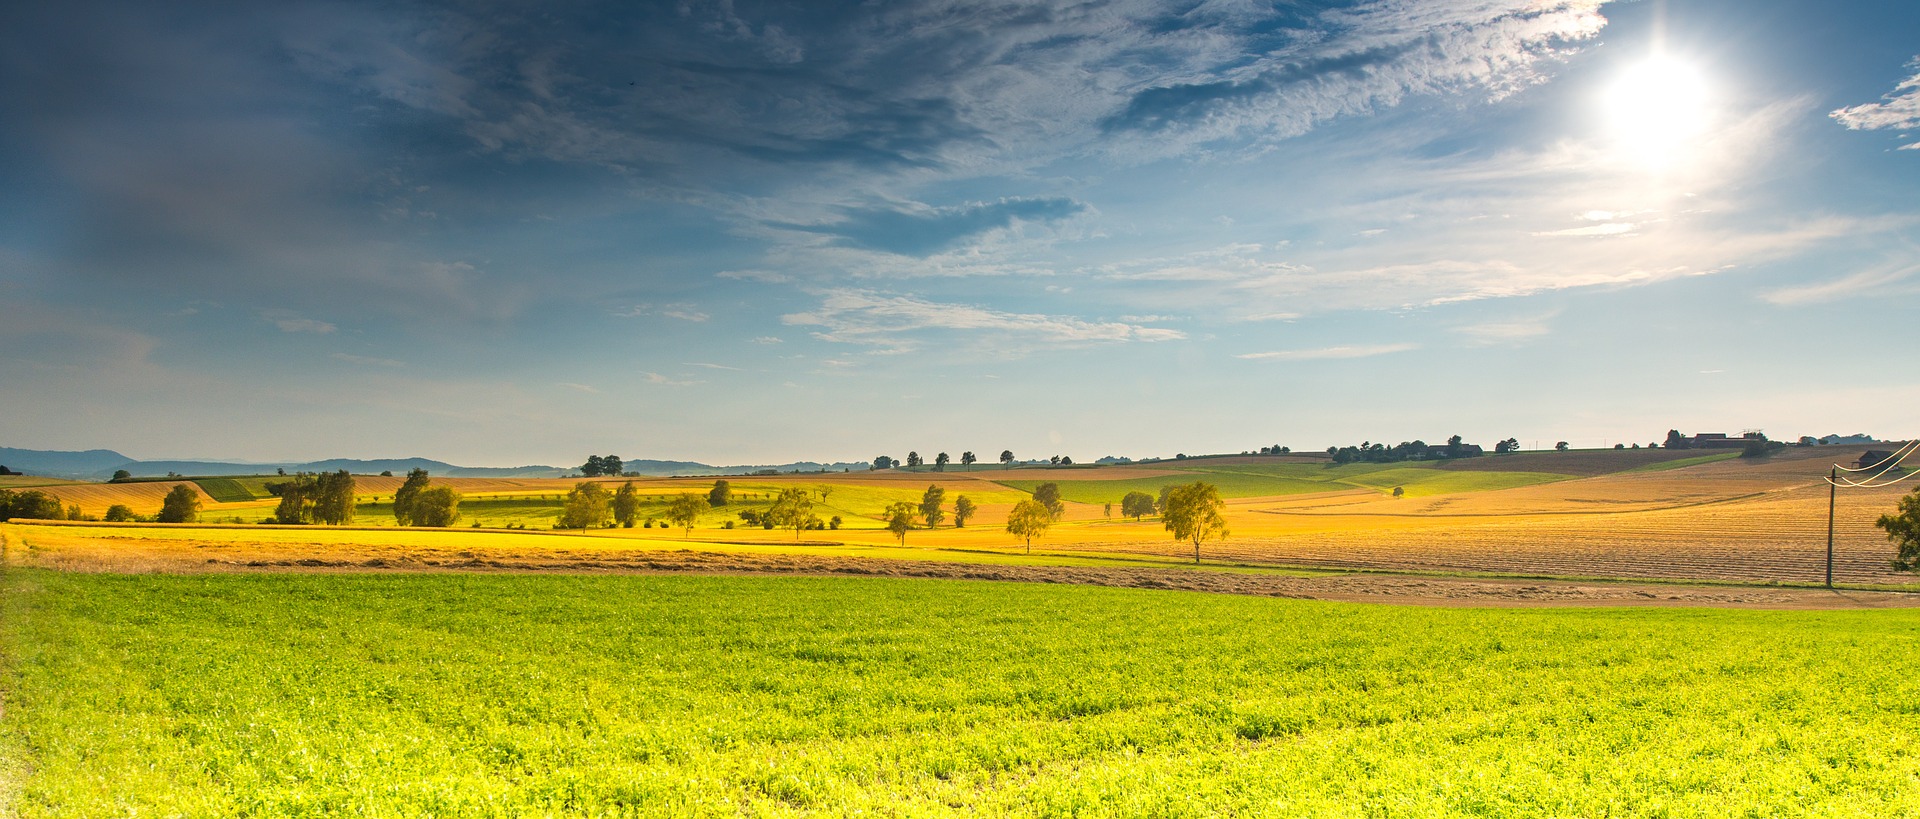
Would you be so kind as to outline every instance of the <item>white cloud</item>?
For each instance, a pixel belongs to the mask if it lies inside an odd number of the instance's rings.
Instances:
[[[698,362],[686,362],[681,365],[715,370],[730,371],[741,371],[741,368],[712,363]]]
[[[1920,72],[1902,81],[1878,103],[1870,103],[1833,110],[1828,116],[1852,130],[1904,130],[1920,127]],[[1908,65],[1920,70],[1920,56]],[[1920,143],[1903,146],[1903,149],[1920,149]]]
[[[558,386],[590,394],[599,394],[600,390],[589,385],[569,382],[560,382],[556,385]]]
[[[1615,236],[1634,232],[1639,226],[1634,223],[1614,222],[1549,231],[1538,231],[1531,234],[1535,236],[1596,237]]]
[[[767,345],[780,344],[784,343],[784,340],[778,337],[770,336],[763,336],[750,339],[751,343]]]
[[[1392,344],[1341,346],[1303,350],[1293,350],[1238,354],[1235,358],[1250,360],[1289,361],[1363,358],[1408,351],[1420,348],[1416,343],[1394,343]]]
[[[1181,331],[1120,322],[1091,322],[1072,317],[1010,313],[969,305],[931,302],[908,296],[887,295],[863,290],[840,289],[824,292],[819,309],[783,316],[782,320],[789,325],[825,327],[813,335],[827,341],[897,347],[911,345],[900,336],[925,331],[956,331],[989,333],[994,335],[1067,344],[1178,340],[1186,337]]]

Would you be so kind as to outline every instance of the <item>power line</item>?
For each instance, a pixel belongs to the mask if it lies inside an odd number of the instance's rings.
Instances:
[[[1886,458],[1870,466],[1855,468],[1847,468],[1834,464],[1835,473],[1826,479],[1829,483],[1850,488],[1878,488],[1890,486],[1913,477],[1918,473],[1910,472],[1901,474],[1882,483],[1874,483],[1895,470],[1900,469],[1906,460],[1920,450],[1920,439],[1908,442]],[[1872,475],[1858,481],[1839,478],[1837,471],[1862,472],[1877,469]]]

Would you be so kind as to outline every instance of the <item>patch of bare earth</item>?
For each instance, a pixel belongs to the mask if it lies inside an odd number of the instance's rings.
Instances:
[[[1846,609],[1920,606],[1920,594],[1757,586],[1727,586],[1466,578],[1362,573],[1308,577],[1166,568],[1019,566],[832,556],[744,554],[694,550],[440,549],[405,546],[362,546],[343,548],[338,545],[134,541],[90,547],[86,542],[10,554],[16,563],[70,571],[113,572],[507,572],[765,574],[937,578],[1092,585],[1342,601],[1439,606],[1539,607],[1546,606],[1671,606],[1784,609]]]

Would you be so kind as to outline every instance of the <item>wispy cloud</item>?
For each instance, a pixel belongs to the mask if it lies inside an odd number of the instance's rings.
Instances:
[[[1917,72],[1902,81],[1878,103],[1869,103],[1833,110],[1829,116],[1849,129],[1860,130],[1906,130],[1920,127],[1920,56],[1908,64]],[[1920,142],[1903,145],[1903,149],[1920,150]]]
[[[600,394],[600,390],[592,386],[584,384],[569,382],[560,382],[556,385],[558,386],[590,394]]]
[[[1068,218],[1086,211],[1087,205],[1067,198],[1049,197],[1045,198],[1010,198],[988,203],[977,203],[937,208],[922,206],[902,208],[845,208],[838,220],[820,224],[775,223],[776,227],[831,236],[837,244],[906,256],[923,257],[951,248],[966,239],[1021,223],[1048,223]]]
[[[1235,358],[1249,360],[1278,361],[1290,361],[1365,358],[1402,352],[1418,349],[1420,345],[1412,343],[1395,343],[1391,344],[1340,346],[1315,349],[1278,351],[1238,354]]]
[[[699,310],[690,303],[659,304],[640,304],[615,311],[614,315],[625,318],[636,318],[656,315],[695,323],[708,321],[711,317],[708,313]]]
[[[1780,288],[1761,294],[1760,298],[1775,305],[1790,306],[1835,301],[1873,293],[1893,284],[1913,278],[1920,270],[1920,265],[1896,264],[1858,272],[1839,279],[1812,284]]]
[[[292,334],[299,333],[322,334],[330,334],[336,332],[337,326],[328,322],[281,313],[270,313],[267,318],[282,332]]]
[[[398,368],[406,366],[405,362],[388,358],[370,357],[337,352],[330,355],[333,359],[349,363],[388,368]]]
[[[1475,346],[1487,346],[1516,343],[1548,335],[1551,331],[1550,321],[1559,313],[1555,311],[1542,316],[1515,320],[1486,322],[1456,327],[1452,331],[1466,337]]]
[[[1062,344],[1084,344],[1141,341],[1163,341],[1184,339],[1184,332],[1121,322],[1093,322],[1071,317],[1005,312],[972,305],[932,302],[909,296],[892,295],[860,290],[843,289],[826,292],[818,309],[781,317],[789,325],[824,327],[814,336],[829,341],[899,347],[911,343],[903,340],[904,335],[930,331],[953,331],[983,333]]]
[[[742,371],[742,368],[712,363],[698,362],[686,362],[681,365],[714,370],[729,371]]]
[[[649,384],[665,386],[689,386],[705,382],[695,380],[681,380],[672,378],[656,372],[640,372],[641,379]]]

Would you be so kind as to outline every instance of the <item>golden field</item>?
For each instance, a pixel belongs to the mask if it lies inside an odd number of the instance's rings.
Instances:
[[[651,528],[603,529],[583,533],[521,532],[489,534],[507,512],[478,513],[460,524],[475,545],[511,538],[539,549],[718,548],[909,557],[1017,554],[1022,546],[1002,530],[1006,513],[1034,481],[1055,480],[1086,497],[1099,495],[1097,481],[1146,486],[1204,480],[1243,486],[1251,474],[1299,484],[1301,477],[1328,481],[1291,494],[1231,497],[1227,507],[1232,535],[1202,548],[1207,560],[1255,566],[1502,575],[1807,583],[1823,580],[1828,490],[1821,480],[1831,462],[1858,457],[1850,447],[1792,448],[1766,459],[1729,458],[1660,469],[1700,459],[1703,453],[1658,451],[1527,453],[1443,464],[1408,464],[1344,471],[1306,456],[1201,459],[1139,467],[812,474],[730,478],[737,504],[708,513],[690,534]],[[1059,557],[1177,561],[1192,551],[1170,539],[1158,521],[1107,518],[1101,503],[1069,502],[1063,520],[1035,544],[1036,551]],[[1905,584],[1914,578],[1889,571],[1891,548],[1872,521],[1891,509],[1905,487],[1841,490],[1836,525],[1836,580],[1856,584]],[[201,528],[219,540],[277,542],[289,537],[319,552],[359,543],[399,544],[428,533],[380,531],[391,519],[362,511],[360,528],[268,527],[250,523],[270,514],[274,500],[221,504],[203,496],[202,521],[247,520],[244,526]],[[814,514],[844,518],[840,530],[805,532],[721,527],[738,509],[761,506],[779,490],[796,484],[826,496]],[[979,515],[966,528],[915,529],[901,542],[881,527],[879,515],[888,502],[916,499],[930,483],[944,487],[948,503],[963,493],[979,503]],[[435,479],[458,488],[474,508],[553,504],[577,479]],[[95,515],[117,502],[149,515],[173,482],[51,485],[41,488]],[[65,529],[62,538],[127,543],[168,543],[167,526],[95,527]],[[1501,472],[1534,476],[1528,485],[1393,497],[1384,484],[1405,478],[1409,486],[1464,487]],[[681,492],[705,493],[715,479],[634,479],[641,494],[659,502]],[[367,510],[390,498],[400,478],[357,478]]]

